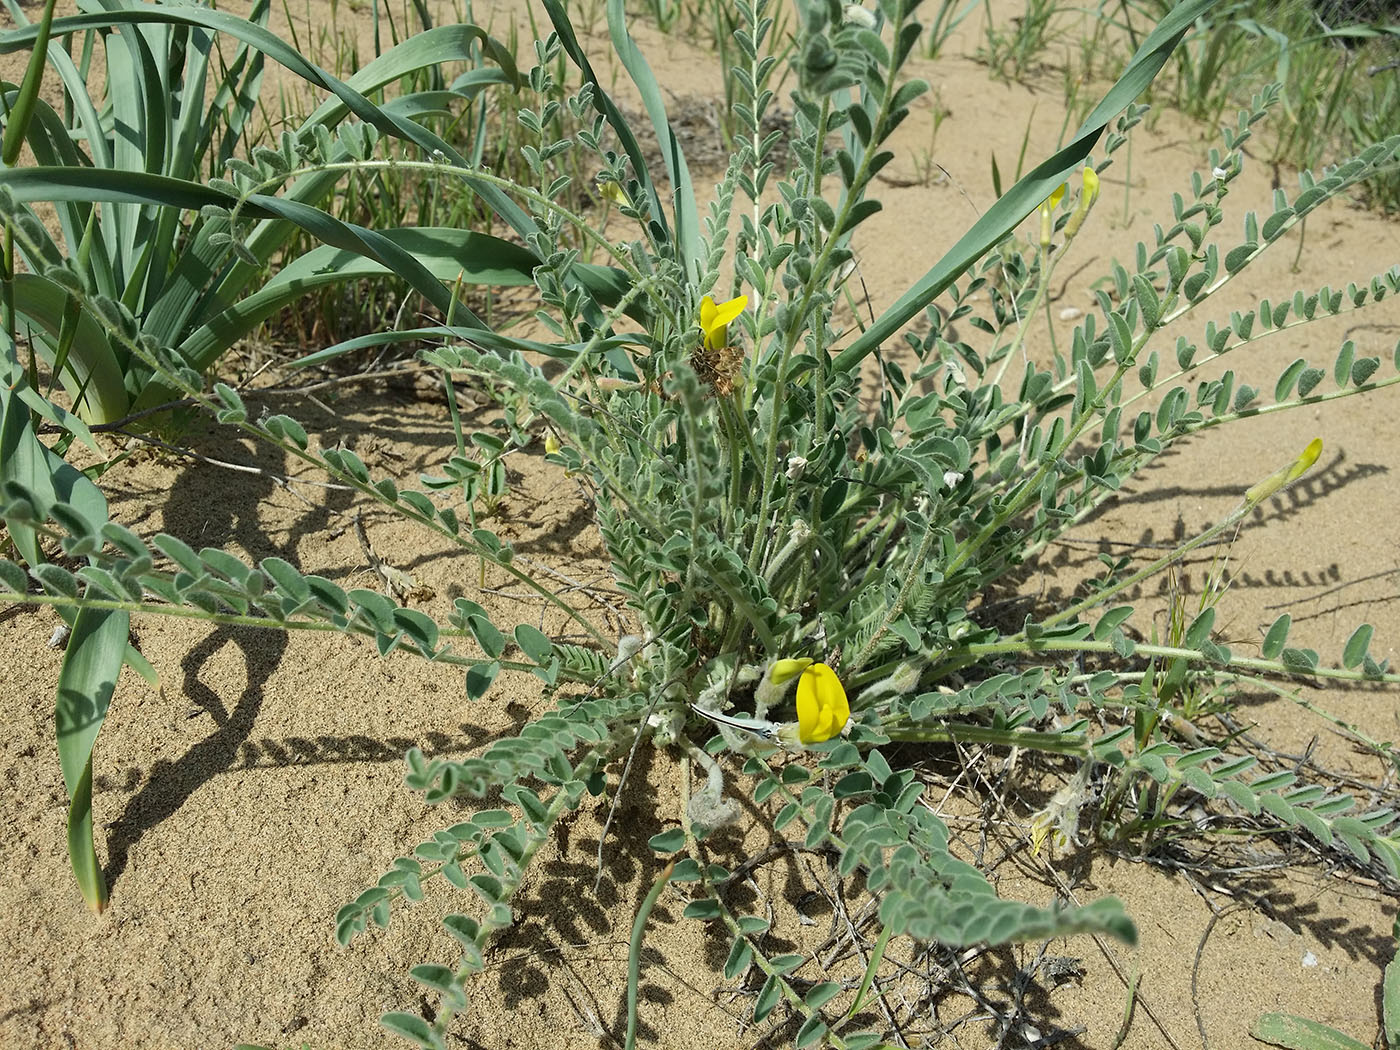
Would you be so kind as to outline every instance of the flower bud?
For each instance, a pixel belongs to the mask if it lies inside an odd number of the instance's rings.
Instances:
[[[799,675],[813,664],[813,660],[806,658],[799,659],[781,659],[774,661],[769,670],[769,680],[776,685],[782,685]]]
[[[1079,230],[1098,196],[1100,183],[1099,177],[1093,168],[1085,166],[1082,177],[1083,182],[1079,199],[1064,231],[1067,241],[1075,236]]]
[[[1052,193],[1040,207],[1041,225],[1040,244],[1042,248],[1049,248],[1051,244],[1053,235],[1053,218],[1054,212],[1062,200],[1066,190],[1066,183],[1061,183]]]
[[[858,4],[851,3],[844,6],[842,21],[844,25],[855,25],[859,27],[872,30],[876,28],[877,22],[877,17],[875,13]]]

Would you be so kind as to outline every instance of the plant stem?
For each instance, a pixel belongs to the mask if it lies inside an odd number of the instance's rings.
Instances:
[[[629,946],[627,1001],[627,1025],[624,1050],[634,1050],[637,1024],[637,1011],[641,961],[641,952],[646,923],[670,877],[677,863],[673,859],[661,872],[639,909],[633,924]]]

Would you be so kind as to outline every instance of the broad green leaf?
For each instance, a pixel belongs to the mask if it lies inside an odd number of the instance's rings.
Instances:
[[[515,628],[514,635],[516,642],[527,657],[538,664],[545,664],[550,660],[553,653],[553,644],[548,637],[537,629],[527,624],[520,624]]]
[[[647,841],[650,848],[659,853],[673,853],[683,848],[685,841],[685,835],[682,829],[677,828],[653,836]]]
[[[1284,647],[1291,625],[1291,614],[1284,613],[1277,618],[1267,632],[1261,647],[1261,651],[1264,658],[1272,660],[1278,658]]]
[[[427,1022],[415,1015],[399,1012],[389,1012],[381,1016],[381,1024],[392,1033],[410,1041],[427,1050],[441,1050],[444,1044],[441,1038]]]
[[[1360,1042],[1330,1027],[1296,1015],[1274,1012],[1262,1014],[1249,1031],[1255,1039],[1291,1050],[1370,1050],[1369,1045]]]
[[[1362,624],[1354,631],[1345,644],[1342,661],[1344,666],[1349,669],[1359,666],[1366,657],[1373,634],[1373,627],[1369,624]]]
[[[107,889],[95,851],[92,834],[92,750],[112,697],[127,645],[129,614],[115,611],[82,609],[75,618],[58,684],[55,714],[60,762],[69,796],[68,839],[70,862],[85,899],[96,914],[107,906]]]

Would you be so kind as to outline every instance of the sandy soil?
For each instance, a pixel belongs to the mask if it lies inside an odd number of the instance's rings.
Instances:
[[[401,753],[415,745],[431,755],[466,755],[517,729],[546,705],[533,679],[504,677],[486,700],[468,703],[458,676],[403,656],[380,661],[368,643],[137,618],[135,638],[162,678],[159,690],[126,673],[96,750],[96,822],[113,903],[101,919],[89,917],[66,869],[65,795],[52,740],[52,693],[61,655],[46,645],[57,618],[15,607],[0,610],[0,717],[12,728],[0,744],[11,815],[0,865],[0,1045],[7,1047],[401,1046],[376,1024],[382,1010],[430,1008],[407,968],[456,956],[435,917],[463,906],[441,891],[345,950],[333,943],[334,911],[455,814],[428,808],[402,787]],[[905,749],[966,852],[983,860],[1005,896],[1122,896],[1142,933],[1137,949],[1087,938],[980,953],[897,956],[924,969],[939,992],[928,1002],[894,1005],[909,1046],[1053,1045],[1088,1049],[1115,1046],[1134,983],[1138,995],[1123,1047],[1242,1047],[1259,1012],[1281,1008],[1326,1022],[1369,1044],[1378,1038],[1378,978],[1393,952],[1394,889],[1337,867],[1328,856],[1270,867],[1284,847],[1261,843],[1258,870],[1223,871],[1235,853],[1201,867],[1183,850],[1147,859],[1100,850],[1035,860],[1024,847],[1031,803],[1046,791],[1046,769],[1024,757]],[[1030,568],[1024,590],[1053,605],[1095,567],[1099,544],[1144,545],[1199,530],[1232,510],[1245,490],[1321,435],[1325,455],[1308,479],[1255,513],[1230,551],[1233,583],[1220,608],[1219,633],[1248,648],[1283,609],[1294,615],[1294,641],[1333,656],[1357,622],[1376,624],[1375,655],[1396,660],[1400,521],[1391,477],[1400,394],[1392,390],[1314,410],[1266,416],[1193,441],[1165,457],[1092,521]],[[634,911],[661,869],[645,839],[674,823],[677,769],[658,756],[634,767],[606,845],[602,882],[592,891],[604,804],[587,805],[546,850],[516,902],[520,923],[495,945],[453,1046],[562,1048],[621,1045],[628,933]],[[358,510],[376,557],[415,577],[417,606],[441,616],[459,593],[481,601],[501,623],[540,622],[541,611],[445,549],[245,440],[199,425],[181,440],[193,453],[262,468],[257,476],[167,454],[142,454],[105,478],[115,519],[148,536],[159,530],[257,558],[276,555],[349,586],[378,587],[351,520]],[[966,37],[929,73],[951,113],[938,130],[933,154],[950,176],[923,183],[916,152],[928,148],[932,107],[926,99],[901,135],[905,149],[859,242],[861,276],[878,312],[991,202],[990,159],[1011,167],[1034,103],[1029,157],[1055,144],[1059,82],[1052,73],[1031,87],[990,84]],[[647,936],[641,1035],[650,1046],[693,1048],[788,1045],[795,1027],[748,1024],[753,985],[723,979],[724,941],[682,916],[684,888],[663,894]],[[327,445],[344,440],[379,474],[408,478],[431,468],[451,442],[440,392],[428,386],[356,384],[310,399],[250,392],[249,408],[291,412]],[[1053,311],[1093,306],[1089,283],[1114,257],[1127,258],[1206,154],[1199,133],[1164,115],[1137,137],[1130,185],[1115,165]],[[829,942],[836,977],[858,974],[862,960],[838,949],[863,899],[831,898],[825,858],[778,849],[758,807],[720,845],[732,864],[753,857],[753,907],[772,910],[775,939],[810,948]],[[525,554],[603,592],[609,581],[584,500],[537,455],[518,455],[495,526]],[[1311,220],[1296,273],[1285,250],[1254,266],[1221,301],[1222,308],[1378,273],[1400,260],[1400,226],[1339,204]],[[1314,716],[1285,700],[1247,697],[1238,714],[1272,747],[1382,787],[1392,774]],[[1266,387],[1300,353],[1327,365],[1344,337],[1363,355],[1390,355],[1400,326],[1394,302],[1354,319],[1267,341],[1231,366],[1253,385]],[[653,64],[678,99],[716,97],[714,66],[681,37],[640,30]],[[1384,741],[1398,734],[1395,691],[1306,688],[1307,699]],[[1238,182],[1231,204],[1268,208],[1271,171],[1258,163]],[[1025,1020],[1003,1043],[983,1004],[1023,1003]],[[1194,594],[1211,566],[1209,556],[1187,563],[1181,577]]]

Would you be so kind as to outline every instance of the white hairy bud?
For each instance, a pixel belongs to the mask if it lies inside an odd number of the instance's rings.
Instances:
[[[843,13],[843,24],[853,25],[872,30],[877,26],[877,17],[875,13],[858,4],[846,4]]]

